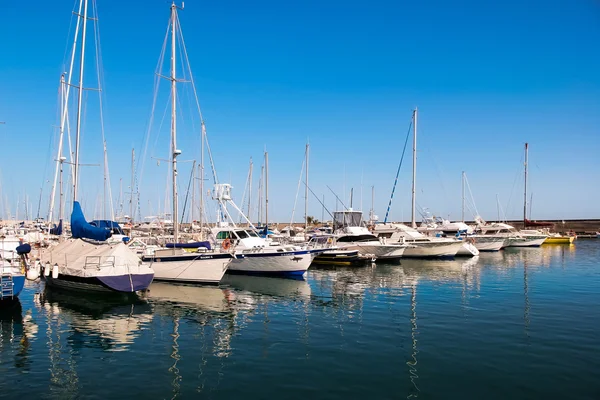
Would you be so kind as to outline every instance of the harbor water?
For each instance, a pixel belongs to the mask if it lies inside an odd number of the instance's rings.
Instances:
[[[191,398],[224,399],[348,399],[359,398],[384,399],[412,398],[431,399],[600,399],[600,240],[579,240],[573,245],[510,249],[473,258],[448,261],[404,260],[400,263],[352,268],[310,268],[305,280],[229,275],[219,287],[153,283],[145,299],[99,298],[45,290],[43,283],[28,283],[18,303],[0,310],[0,398],[104,399],[129,397],[154,399]]]

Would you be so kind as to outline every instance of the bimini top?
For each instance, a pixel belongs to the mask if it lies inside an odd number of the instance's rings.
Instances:
[[[107,229],[93,226],[86,221],[79,202],[74,200],[73,209],[71,216],[71,227],[72,237],[76,239],[89,239],[99,241],[105,241],[112,236],[112,231]]]

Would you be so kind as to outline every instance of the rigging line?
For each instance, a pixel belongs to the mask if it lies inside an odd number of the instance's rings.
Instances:
[[[209,161],[211,165],[211,169],[213,176],[214,183],[217,184],[218,183],[218,179],[213,158],[206,131],[205,122],[202,113],[199,101],[195,83],[193,76],[191,67],[184,39],[182,30],[180,28],[179,33],[181,37],[182,47],[188,69],[190,73],[189,79],[192,86],[193,91],[196,104],[199,115],[202,128],[202,135],[206,145],[209,157]],[[179,17],[177,13],[176,16],[177,25],[180,26]]]
[[[345,208],[343,209],[348,209],[336,193],[327,185],[327,187],[341,204],[343,205],[341,206]]]
[[[302,182],[308,189],[311,193],[317,200],[322,206],[325,211],[332,217],[332,219],[334,218],[332,214],[321,200],[314,192],[306,183],[307,182],[302,181]]]
[[[190,190],[194,174],[195,166],[195,161],[194,164],[191,170],[190,176],[188,184],[188,189],[187,189],[183,207],[180,224],[183,224],[183,222],[186,211],[188,200]]]
[[[101,133],[104,149],[105,174],[106,176],[106,188],[109,201],[109,205],[111,220],[115,219],[111,185],[106,144],[106,140],[103,113],[103,100],[105,95],[102,84],[104,81],[103,76],[101,46],[98,14],[97,9],[97,4],[96,0],[92,0],[92,5],[95,19],[94,24],[95,51],[96,53],[96,67],[99,93],[98,91],[99,99],[99,112],[101,128]],[[103,218],[107,218],[105,214]]]
[[[409,125],[407,135],[405,141],[404,146],[399,165],[398,166],[391,194],[386,213],[384,220],[384,223],[387,223],[388,218],[392,203],[400,171],[406,151],[408,140],[410,136],[413,123],[413,119],[411,117],[411,121]]]
[[[145,162],[148,155],[148,147],[150,143],[152,129],[154,122],[154,116],[156,109],[159,89],[161,80],[161,74],[164,63],[164,58],[168,41],[170,26],[171,28],[171,22],[169,22],[157,64],[155,69],[153,93],[153,98],[150,115],[146,132],[142,145],[143,149],[141,156],[137,159],[136,173],[137,171],[140,178],[135,180],[137,184],[136,189],[138,189],[142,185],[144,170],[145,172]],[[155,142],[154,147],[156,146],[157,139]],[[164,115],[163,120],[164,122]]]
[[[79,1],[81,0],[74,0],[71,17],[69,25],[68,33],[66,37],[65,43],[65,47],[63,57],[63,70],[67,69],[66,68],[66,62],[68,50],[70,49],[69,44],[69,40],[73,23],[73,19],[76,18],[79,22],[79,17],[77,16],[81,14],[81,8],[80,8],[78,13],[76,13],[76,9],[77,5],[78,2],[83,3]]]
[[[293,225],[294,218],[299,192],[301,186],[302,178],[304,174],[304,169],[306,158],[306,151],[305,149],[304,156],[304,157],[301,168],[301,171],[298,183],[297,190],[296,194],[293,208],[290,223],[290,227],[294,226]]]
[[[480,215],[477,209],[472,192],[470,186],[470,185],[467,177],[465,173],[465,179],[466,185],[470,195],[472,204],[475,211],[475,216],[480,216]],[[467,206],[469,209],[468,205],[467,203]]]
[[[521,168],[524,164],[524,156],[525,155],[521,154],[519,165],[519,166],[515,173],[515,176],[511,190],[506,206],[506,210],[510,212],[511,200],[514,193],[515,188],[517,181],[519,178],[521,174]],[[513,207],[513,212],[514,210],[514,205]]]
[[[242,206],[242,208],[245,203],[245,199],[248,189],[250,177],[250,170],[249,170],[246,181],[243,194],[242,199],[240,203]],[[238,224],[241,224],[242,222],[242,216],[240,213],[239,217],[238,222],[239,220]]]

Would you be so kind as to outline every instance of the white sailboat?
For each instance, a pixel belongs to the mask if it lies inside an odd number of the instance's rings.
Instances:
[[[183,44],[183,38],[180,32],[177,11],[178,7],[173,3],[170,8],[171,12],[167,34],[171,36],[171,64],[170,68],[171,94],[171,155],[170,159],[172,175],[172,206],[173,243],[168,244],[163,248],[156,248],[150,249],[142,257],[143,264],[154,269],[156,280],[201,283],[218,283],[225,273],[233,257],[229,252],[212,250],[209,242],[198,242],[193,244],[179,243],[179,224],[177,180],[177,158],[182,152],[177,149],[177,88],[176,65],[177,56],[176,51],[176,44],[178,36]],[[184,250],[191,247],[203,250],[191,253]],[[202,121],[202,141],[205,139],[204,123]],[[183,55],[187,61],[187,52],[184,47]]]
[[[524,193],[523,228],[519,233],[525,240],[510,244],[514,247],[536,247],[540,246],[545,242],[549,235],[546,234],[538,230],[527,229],[527,225],[537,225],[527,219],[527,194],[528,172],[528,143],[525,143],[524,179]],[[550,225],[551,224],[537,223],[538,226]]]
[[[88,15],[88,0],[80,0],[77,17],[68,82],[60,81],[66,84],[64,102],[61,106],[61,130],[57,163],[62,164],[62,143],[73,70],[80,28],[81,26],[81,41],[78,92],[78,103],[76,125],[76,135],[72,178],[73,210],[71,216],[71,225],[72,237],[63,241],[50,249],[41,256],[45,266],[44,276],[48,287],[77,290],[88,292],[109,292],[132,293],[146,289],[152,281],[154,273],[150,267],[142,265],[138,257],[123,242],[111,243],[106,240],[112,235],[112,231],[90,225],[86,221],[78,200],[80,157],[80,140],[82,124],[82,102],[83,102],[86,31],[88,20],[96,21],[95,16]],[[96,39],[96,46],[100,46]]]
[[[418,109],[413,110],[413,168],[411,206],[411,227],[401,224],[395,224],[387,223],[374,225],[373,233],[378,237],[385,238],[387,243],[403,243],[411,245],[404,252],[403,257],[410,258],[453,258],[463,246],[462,242],[454,238],[442,238],[426,236],[417,231],[416,216],[416,190],[417,142],[417,131]]]

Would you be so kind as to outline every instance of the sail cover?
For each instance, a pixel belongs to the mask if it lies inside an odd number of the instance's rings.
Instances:
[[[58,226],[54,226],[54,227],[50,229],[49,233],[52,235],[61,235],[62,233],[63,227],[63,223],[62,218],[59,222]]]
[[[200,247],[204,247],[210,251],[211,247],[210,242],[206,241],[200,241],[202,242],[181,243],[167,243],[166,246],[168,248],[175,248],[192,249],[196,249]]]
[[[125,234],[119,223],[114,221],[108,220],[94,220],[90,222],[92,226],[105,229],[113,232],[114,234],[125,235]]]
[[[90,239],[100,241],[105,241],[112,235],[111,231],[104,228],[100,228],[92,226],[86,221],[79,202],[74,200],[73,209],[71,216],[71,229],[73,238]]]

